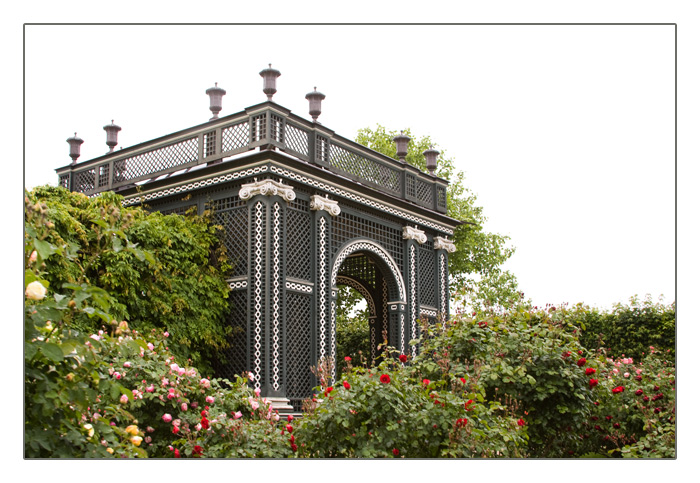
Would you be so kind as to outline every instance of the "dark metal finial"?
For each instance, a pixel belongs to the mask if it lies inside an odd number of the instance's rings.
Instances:
[[[209,119],[211,120],[217,119],[219,113],[222,109],[222,98],[227,92],[223,89],[218,87],[218,82],[215,82],[215,86],[206,90],[205,93],[210,96],[210,109],[213,115],[213,117]]]
[[[318,117],[321,113],[321,102],[326,96],[320,92],[317,92],[316,87],[314,87],[314,91],[307,94],[305,97],[309,102],[309,113],[312,117],[313,121],[316,122]]]
[[[113,152],[114,148],[118,143],[117,138],[118,133],[122,128],[119,126],[114,124],[114,120],[112,120],[110,124],[103,127],[107,134],[107,138],[106,143],[108,145],[109,149],[108,153]]]
[[[77,132],[75,132],[73,137],[67,139],[66,141],[69,143],[70,147],[69,155],[73,160],[71,164],[75,164],[77,159],[80,155],[80,146],[84,141],[80,138],[77,137]]]
[[[396,144],[397,156],[402,163],[406,163],[405,158],[408,153],[408,144],[411,138],[409,136],[405,135],[403,130],[401,130],[400,134],[392,139]]]
[[[272,100],[272,96],[277,92],[276,85],[276,78],[281,75],[280,71],[272,68],[270,63],[268,68],[263,70],[259,73],[262,78],[263,76],[264,83],[263,88],[263,92],[267,95],[268,101]]]

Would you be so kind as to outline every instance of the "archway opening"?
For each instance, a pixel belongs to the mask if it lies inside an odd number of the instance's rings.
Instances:
[[[336,308],[336,368],[344,368],[344,357],[351,357],[354,364],[371,364],[369,358],[371,353],[370,344],[370,318],[369,305],[361,292],[349,285],[339,283]]]

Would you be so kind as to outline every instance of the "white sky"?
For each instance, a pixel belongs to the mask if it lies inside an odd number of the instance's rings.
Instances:
[[[604,307],[635,294],[665,294],[667,303],[675,298],[675,243],[678,247],[678,359],[688,362],[697,334],[697,272],[700,267],[697,232],[700,86],[700,23],[694,2],[682,0],[590,0],[584,4],[559,0],[423,1],[286,2],[142,1],[98,2],[38,0],[14,4],[3,12],[1,97],[5,167],[13,188],[1,191],[11,214],[12,240],[19,241],[21,200],[16,180],[23,176],[25,187],[57,182],[53,169],[69,163],[67,139],[75,130],[84,140],[81,162],[107,151],[103,126],[113,119],[122,127],[119,146],[127,146],[208,120],[206,89],[216,82],[227,90],[222,116],[265,100],[258,72],[270,63],[282,72],[274,101],[308,118],[305,96],[314,86],[327,95],[319,121],[342,136],[353,138],[357,129],[379,123],[390,129],[410,128],[417,134],[430,134],[459,165],[490,220],[488,230],[510,235],[517,252],[507,267],[518,276],[522,290],[538,304],[582,301]],[[648,479],[679,469],[678,464],[617,464],[538,461],[475,464],[460,462],[417,461],[398,465],[304,462],[291,465],[266,460],[264,467],[237,461],[235,471],[281,471],[294,481],[320,472],[340,481],[356,481],[357,472],[431,476],[455,469],[473,477],[507,473],[521,481],[552,481],[571,468],[612,478],[638,474]],[[382,26],[114,27],[38,26],[23,28],[25,22],[275,22],[672,23],[678,23],[678,174],[674,177],[674,32],[671,26]],[[685,467],[699,445],[688,425],[694,386],[687,376],[678,408],[685,425],[678,434],[679,461]],[[52,478],[67,482],[86,467],[55,472],[49,462],[36,462],[30,470],[52,471]],[[4,438],[2,454],[22,464],[20,438]],[[12,340],[20,340],[19,304],[12,303]],[[21,273],[21,257],[12,257],[12,273]],[[4,293],[20,293],[3,280]],[[21,398],[9,398],[17,415]],[[157,468],[158,472],[174,470],[165,463]]]
[[[80,162],[106,153],[104,125],[114,119],[121,128],[119,146],[128,146],[209,120],[210,114],[205,90],[216,82],[227,91],[222,116],[266,100],[259,71],[271,64],[282,72],[274,101],[308,118],[308,103],[303,96],[315,86],[326,95],[320,122],[351,140],[360,128],[380,124],[392,130],[410,127],[415,134],[431,136],[455,160],[489,219],[487,230],[509,235],[517,251],[506,267],[518,276],[523,292],[536,303],[584,302],[606,308],[635,294],[665,295],[667,302],[674,300],[674,26],[661,26],[87,26],[27,26],[25,49],[25,130],[25,187],[56,182],[55,168],[69,164],[67,139],[76,131],[83,140]]]

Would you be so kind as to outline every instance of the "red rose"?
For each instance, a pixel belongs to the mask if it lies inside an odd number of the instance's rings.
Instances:
[[[577,365],[580,367],[582,366],[586,363],[586,359],[585,358],[581,358],[577,361]]]
[[[639,389],[635,391],[635,394],[638,396],[643,394],[643,390],[641,389]]]
[[[620,393],[624,391],[624,387],[622,386],[618,386],[612,389],[612,393],[615,394]]]
[[[405,363],[407,362],[407,356],[403,354],[402,353],[399,357],[400,362]]]
[[[326,395],[330,394],[331,391],[332,393],[333,388],[334,387],[330,386],[325,389],[325,393]]]
[[[428,379],[423,379],[422,383],[425,385],[429,385],[430,384],[430,380]]]
[[[197,457],[201,456],[203,452],[202,446],[196,445],[194,448],[192,452],[192,456]]]
[[[659,386],[657,386],[655,385],[653,389],[654,391],[658,391],[659,390]]]
[[[478,323],[479,327],[483,328],[486,327],[487,327],[488,323],[484,321],[482,321]]]
[[[643,399],[644,402],[648,402],[649,401],[649,397],[648,396],[644,396]]]
[[[389,375],[385,374],[382,374],[380,377],[380,382],[386,384],[390,383],[391,380]]]
[[[657,407],[657,408],[654,409],[654,413],[658,414],[659,413],[661,412],[661,409]]]
[[[595,429],[599,431],[602,431],[602,429],[599,425],[595,425],[594,428]]]
[[[180,458],[180,453],[178,449],[174,449],[174,457],[176,458]]]
[[[292,434],[290,437],[290,443],[294,443],[295,442],[295,438]]]
[[[291,446],[292,451],[295,452],[296,452],[298,448],[296,444],[292,443]]]
[[[464,384],[466,384],[466,379],[462,377],[461,379],[460,377],[460,381]]]
[[[590,388],[591,388],[595,387],[598,383],[599,382],[598,379],[591,378],[589,381],[589,384]]]
[[[585,374],[589,376],[590,375],[594,374],[596,371],[596,369],[592,368],[588,367],[590,368],[586,368],[585,373]]]
[[[525,423],[523,419],[521,417],[517,422],[518,426],[522,426],[521,427],[525,425]]]
[[[293,431],[293,427],[289,424],[285,426],[287,427],[286,428],[289,433],[292,433]]]
[[[347,381],[344,381],[343,383],[343,387],[348,390],[349,390],[351,386],[350,385]]]
[[[290,422],[294,419],[293,415],[289,414],[287,418],[288,422]]]
[[[398,456],[400,452],[399,451],[398,449],[394,448],[392,451],[394,456]]]
[[[345,356],[344,360],[348,362],[351,361],[351,357],[349,356]]]
[[[177,426],[173,426],[172,432],[173,434],[177,434],[179,431],[179,427]]]
[[[202,417],[200,423],[202,427],[202,429],[206,429],[205,430],[209,428],[209,421],[205,418],[207,417]]]
[[[612,419],[612,418],[613,417],[609,415],[604,418],[609,421]]]
[[[620,424],[616,422],[616,423],[613,424],[613,426],[615,429],[619,429],[620,428]]]
[[[562,358],[567,358],[571,356],[571,352],[569,351],[567,351],[562,354]]]
[[[642,376],[638,375],[634,378],[638,381],[641,381],[642,380]]]

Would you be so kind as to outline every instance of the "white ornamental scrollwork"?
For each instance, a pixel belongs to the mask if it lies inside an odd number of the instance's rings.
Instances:
[[[269,179],[258,181],[256,178],[253,183],[242,184],[238,196],[243,200],[247,200],[258,194],[268,196],[279,196],[289,202],[293,201],[296,197],[293,187],[283,184],[280,179],[279,182]]]
[[[442,237],[435,237],[434,242],[434,250],[445,249],[449,253],[453,253],[457,250],[454,242]]]
[[[403,226],[403,239],[412,240],[416,240],[419,244],[423,244],[427,241],[427,237],[424,231],[417,228],[417,225],[415,228],[410,226]]]
[[[333,216],[339,215],[341,211],[337,201],[332,200],[328,199],[327,194],[325,198],[319,195],[312,195],[309,206],[310,210],[315,211],[319,211],[323,210],[328,212]]]

